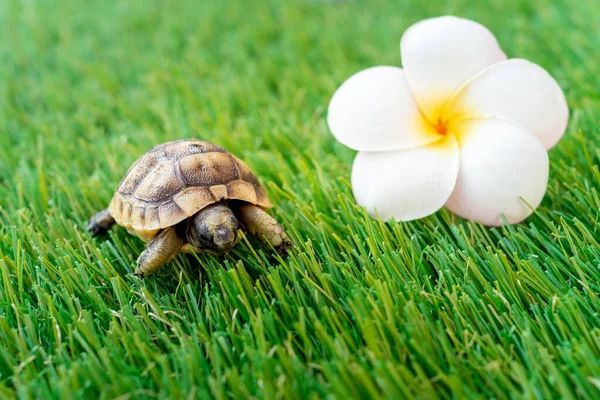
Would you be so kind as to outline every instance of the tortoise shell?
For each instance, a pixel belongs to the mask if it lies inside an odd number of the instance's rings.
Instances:
[[[158,145],[146,153],[132,165],[119,185],[109,207],[109,211],[118,224],[145,240],[150,240],[162,229],[173,226],[195,214],[206,206],[222,200],[239,200],[254,204],[266,209],[272,207],[271,203],[256,177],[245,163],[219,146],[195,139],[184,139]]]

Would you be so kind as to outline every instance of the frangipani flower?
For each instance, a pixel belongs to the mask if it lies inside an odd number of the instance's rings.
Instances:
[[[355,199],[373,215],[407,221],[428,216],[444,206],[461,217],[494,226],[502,224],[502,213],[510,224],[522,221],[540,204],[545,193],[549,172],[547,151],[559,141],[565,131],[568,119],[568,108],[563,92],[555,80],[542,67],[522,59],[507,59],[491,32],[477,22],[448,16],[421,21],[410,27],[401,38],[400,49],[404,69],[391,66],[372,67],[349,77],[334,94],[329,105],[328,124],[334,136],[342,143],[359,152],[354,161],[351,180]]]

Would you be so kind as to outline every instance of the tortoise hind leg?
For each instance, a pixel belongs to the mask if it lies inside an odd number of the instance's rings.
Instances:
[[[160,232],[160,233],[148,243],[147,247],[140,255],[137,261],[137,266],[135,270],[135,275],[142,277],[152,274],[174,258],[180,251],[185,242],[177,233],[175,227],[170,227]]]
[[[111,215],[108,209],[106,209],[99,212],[92,217],[87,227],[87,230],[92,233],[92,236],[98,236],[104,234],[114,225],[116,221]]]
[[[275,219],[262,209],[255,205],[248,204],[240,206],[237,213],[240,221],[247,230],[253,235],[259,237],[262,241],[270,244],[281,254],[285,254],[289,248],[294,247],[294,244],[289,240],[281,225]]]

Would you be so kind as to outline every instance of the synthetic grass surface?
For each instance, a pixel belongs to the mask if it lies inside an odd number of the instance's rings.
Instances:
[[[469,0],[392,2],[366,1],[181,2],[35,1],[0,1],[0,398],[248,398],[372,398],[592,398],[600,396],[600,198],[599,146],[600,92],[600,9],[596,0],[532,0],[475,2]],[[541,64],[561,83],[572,111],[567,136],[550,152],[551,173],[547,196],[536,214],[517,226],[490,229],[457,218],[445,210],[420,221],[387,224],[370,219],[354,204],[348,180],[354,153],[334,140],[325,124],[326,108],[332,92],[351,74],[372,65],[400,65],[398,43],[403,31],[420,19],[449,13],[477,20],[492,29],[508,57],[522,57]],[[117,184],[134,159],[159,142],[194,136],[222,145],[245,160],[261,178],[275,206],[273,213],[285,226],[298,247],[283,261],[251,238],[226,258],[181,256],[152,277],[141,280],[130,275],[144,243],[117,227],[105,238],[92,239],[84,230],[89,216],[107,205]]]

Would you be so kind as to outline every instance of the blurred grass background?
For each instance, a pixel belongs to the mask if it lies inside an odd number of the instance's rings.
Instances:
[[[390,1],[85,1],[0,1],[0,398],[377,398],[598,398],[600,386],[599,120],[600,116],[600,9],[596,0]],[[472,18],[491,28],[509,57],[522,57],[541,64],[561,83],[571,107],[571,121],[565,138],[551,152],[551,176],[546,198],[536,214],[518,226],[490,229],[459,219],[445,210],[418,222],[385,224],[371,219],[353,201],[348,179],[354,152],[335,142],[325,125],[326,108],[331,94],[350,75],[371,65],[400,65],[399,40],[404,30],[419,19],[445,14]],[[84,231],[88,217],[108,204],[116,185],[133,161],[157,143],[191,136],[218,143],[244,159],[263,181],[276,207],[273,211],[299,246],[283,261],[250,238],[226,258],[182,256],[145,281],[129,275],[144,244],[118,227],[105,239],[93,239]]]

